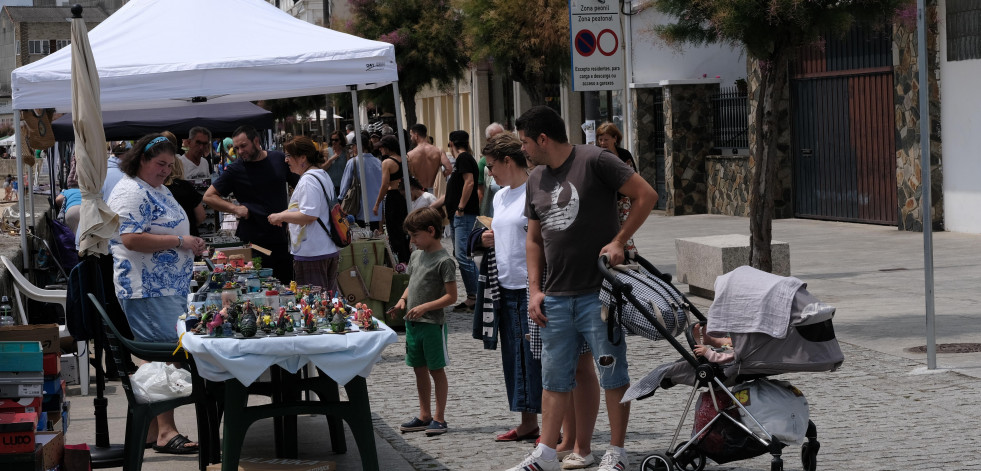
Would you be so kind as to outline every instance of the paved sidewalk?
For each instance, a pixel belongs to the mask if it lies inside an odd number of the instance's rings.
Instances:
[[[900,469],[981,470],[976,454],[976,431],[981,429],[981,354],[938,354],[938,370],[926,371],[926,354],[909,353],[908,348],[926,344],[925,333],[922,233],[901,232],[889,227],[793,219],[774,221],[774,239],[790,243],[792,274],[806,281],[814,296],[837,307],[835,327],[847,359],[839,372],[783,375],[807,394],[821,444],[817,469],[895,470]],[[404,364],[404,338],[388,348],[368,380],[382,470],[503,470],[519,462],[533,443],[494,443],[494,436],[517,424],[518,414],[508,412],[498,351],[483,351],[481,342],[470,338],[471,314],[449,314],[451,365],[446,369],[451,384],[447,418],[451,432],[431,439],[420,433],[400,434],[396,427],[417,412],[413,374]],[[981,236],[952,233],[934,234],[937,343],[981,342]],[[675,274],[675,238],[748,232],[748,219],[718,216],[665,217],[654,213],[635,238],[641,254],[664,271]],[[633,403],[627,445],[633,471],[647,454],[667,448],[692,388],[676,387]],[[326,448],[326,427],[323,418],[302,417],[300,458],[337,460],[340,470],[361,469],[352,439],[348,455],[332,455]],[[628,341],[631,377],[638,378],[660,363],[679,358],[667,343],[631,337]],[[91,398],[73,396],[73,421],[66,444],[92,440]],[[155,471],[195,470],[196,458],[163,456],[149,451],[144,469]],[[261,421],[250,432],[245,446],[258,456],[272,457],[270,421]],[[119,391],[109,399],[114,439],[122,437],[126,402]],[[769,454],[758,458],[706,468],[712,470],[769,470]],[[610,437],[603,404],[592,443],[598,459]],[[183,408],[178,412],[180,429],[195,437],[192,408]],[[800,469],[799,448],[790,446],[784,456],[786,469]],[[693,298],[694,302],[707,310],[708,300]],[[596,256],[569,251],[569,256]],[[681,435],[691,433],[687,424]]]

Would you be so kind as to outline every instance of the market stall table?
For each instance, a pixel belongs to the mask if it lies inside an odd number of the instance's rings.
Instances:
[[[237,471],[246,430],[252,422],[264,418],[302,414],[320,414],[336,416],[347,421],[358,446],[364,470],[377,470],[378,466],[366,379],[386,346],[397,341],[397,334],[380,321],[379,330],[336,334],[328,333],[242,338],[214,338],[188,333],[181,336],[183,347],[193,355],[201,376],[209,381],[224,382],[224,419],[222,449],[222,471]],[[302,400],[288,395],[283,402],[275,401],[271,404],[248,406],[249,386],[256,382],[266,369],[278,367],[289,373],[295,374],[308,364],[314,364],[324,377],[303,379],[296,382],[300,389],[316,392],[319,400]],[[336,387],[330,390],[334,383],[344,386],[348,397],[347,401],[338,400]],[[178,331],[184,333],[184,323],[179,322]],[[272,388],[280,387],[281,382],[272,382]]]

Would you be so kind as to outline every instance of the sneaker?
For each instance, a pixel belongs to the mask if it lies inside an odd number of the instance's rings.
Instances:
[[[626,452],[617,452],[612,449],[608,449],[602,458],[599,465],[598,471],[625,471],[628,465],[628,461]]]
[[[541,458],[542,451],[537,447],[535,450],[527,455],[525,459],[516,466],[507,470],[508,471],[559,471],[561,468],[560,463],[558,459],[552,460],[545,460]]]
[[[401,424],[400,429],[401,433],[409,432],[413,432],[426,430],[430,425],[433,421],[432,419],[424,421],[416,417],[408,422]]]
[[[573,452],[566,456],[562,461],[562,469],[579,469],[591,466],[595,463],[595,458],[591,453],[581,457],[579,454]]]
[[[425,434],[428,436],[433,436],[443,434],[448,431],[448,427],[446,422],[440,422],[434,419],[433,419],[425,430]]]

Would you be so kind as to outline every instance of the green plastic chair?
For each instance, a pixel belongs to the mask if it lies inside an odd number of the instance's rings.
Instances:
[[[194,404],[197,418],[199,453],[199,469],[203,471],[213,462],[218,462],[217,455],[218,431],[214,401],[209,400],[204,381],[197,372],[193,359],[173,355],[178,345],[173,343],[156,343],[135,341],[122,336],[102,305],[94,294],[88,292],[88,296],[100,315],[112,354],[117,366],[128,403],[125,437],[123,471],[139,471],[142,467],[148,428],[152,419],[158,415],[183,405]],[[149,403],[138,403],[134,395],[129,375],[135,373],[132,364],[123,360],[131,355],[147,361],[181,363],[192,372],[192,392],[190,396]]]

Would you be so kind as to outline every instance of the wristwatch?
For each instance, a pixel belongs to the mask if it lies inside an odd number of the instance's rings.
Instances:
[[[466,210],[462,207],[458,207],[456,211],[459,212],[463,212]]]

